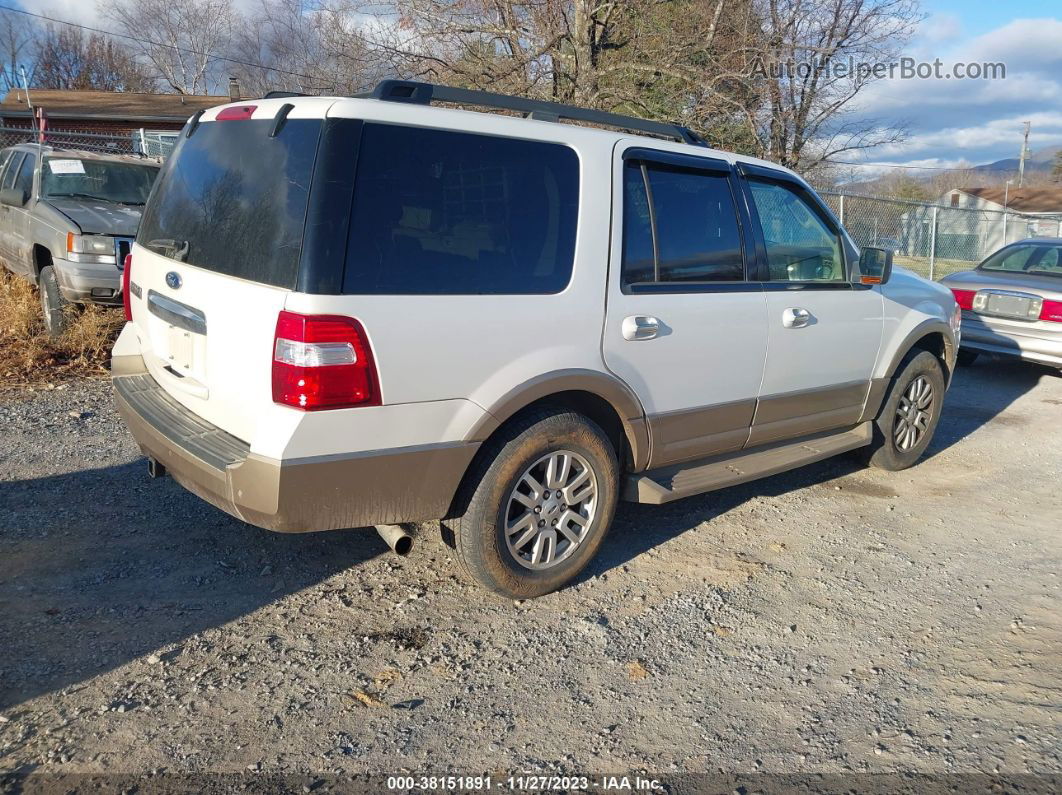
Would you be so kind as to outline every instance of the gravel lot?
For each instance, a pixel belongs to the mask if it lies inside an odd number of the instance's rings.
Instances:
[[[847,456],[737,488],[656,508],[622,503],[604,553],[578,585],[533,602],[515,603],[488,596],[463,579],[435,527],[425,526],[410,558],[394,558],[371,529],[286,537],[244,525],[190,496],[169,480],[153,481],[112,406],[107,383],[87,382],[0,397],[0,771],[90,773],[289,771],[308,776],[358,772],[629,771],[1023,773],[1062,773],[1062,596],[1059,584],[1062,457],[1062,377],[1036,367],[987,362],[958,374],[928,459],[907,473],[871,472]]]

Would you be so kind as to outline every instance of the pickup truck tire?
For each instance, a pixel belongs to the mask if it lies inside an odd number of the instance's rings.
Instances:
[[[41,271],[39,277],[39,288],[42,310],[43,321],[47,332],[53,338],[61,335],[66,328],[68,315],[66,310],[70,303],[63,298],[58,285],[53,266],[45,266]]]
[[[940,418],[945,389],[944,375],[938,358],[928,351],[911,351],[900,364],[880,413],[874,424],[874,436],[872,444],[865,450],[869,465],[891,471],[906,469],[918,461],[930,443]]]
[[[616,451],[603,430],[590,419],[565,409],[540,410],[514,422],[480,457],[477,470],[470,472],[466,488],[467,507],[459,518],[450,522],[461,564],[474,580],[496,593],[514,599],[533,598],[556,590],[573,580],[595,556],[605,538],[614,514],[619,491],[619,466]]]

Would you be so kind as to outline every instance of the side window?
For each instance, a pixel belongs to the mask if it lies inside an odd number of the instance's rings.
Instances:
[[[13,187],[23,190],[28,197],[32,192],[34,171],[36,158],[32,155],[26,155],[23,160]]]
[[[368,123],[364,128],[359,151],[344,284],[346,294],[547,294],[560,292],[568,285],[573,268],[579,197],[579,161],[574,151],[564,145],[442,130]]]
[[[19,172],[24,155],[21,153],[17,152],[12,156],[7,169],[4,173],[0,187],[4,189],[12,188]]]
[[[0,151],[0,180],[2,180],[2,176],[5,168],[11,159],[14,150],[7,149],[7,150]]]
[[[729,178],[725,175],[684,169],[656,163],[637,163],[628,161],[624,170],[624,252],[622,273],[624,284],[655,282],[695,282],[743,281],[745,276],[740,234]]]
[[[847,280],[840,238],[797,191],[777,183],[753,179],[749,182],[767,250],[770,281],[800,281],[843,282]]]
[[[1030,272],[1041,271],[1055,273],[1062,272],[1062,248],[1056,247],[1041,247],[1041,253],[1038,259],[1028,267]]]
[[[625,163],[624,172],[623,251],[622,277],[625,284],[653,282],[657,280],[656,273],[656,257],[649,203],[641,162],[632,160]]]

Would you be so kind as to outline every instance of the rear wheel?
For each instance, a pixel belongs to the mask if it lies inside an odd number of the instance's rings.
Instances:
[[[572,581],[597,553],[612,521],[617,500],[619,469],[616,452],[602,428],[579,414],[561,410],[539,412],[516,422],[484,455],[470,485],[466,510],[453,524],[457,551],[465,569],[477,582],[496,593],[512,598],[532,598],[555,590]]]
[[[939,422],[945,387],[943,372],[938,359],[931,352],[919,351],[908,355],[894,378],[888,395],[874,426],[874,439],[868,450],[869,463],[875,467],[895,471],[910,467],[922,456],[929,444]]]
[[[57,337],[61,335],[67,326],[67,308],[70,304],[61,294],[53,266],[45,266],[41,271],[39,277],[39,290],[44,324],[48,334],[52,337]]]
[[[964,367],[968,367],[974,364],[980,354],[974,350],[960,348],[957,354],[957,364]]]

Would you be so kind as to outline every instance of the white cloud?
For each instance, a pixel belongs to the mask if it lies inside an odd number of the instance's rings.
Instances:
[[[1007,65],[1006,79],[889,79],[871,85],[859,99],[859,115],[906,125],[912,134],[903,144],[879,148],[866,154],[867,160],[887,160],[913,164],[937,162],[949,166],[964,160],[981,163],[1018,155],[1021,146],[1022,122],[1032,121],[1031,148],[1062,144],[1062,111],[1062,101],[1062,19],[1019,19],[967,41],[952,41],[947,35],[949,25],[939,19],[934,29],[915,42],[914,57],[927,60],[939,57],[946,71],[958,63],[1002,62]],[[933,34],[939,36],[936,48],[929,42]]]
[[[38,14],[42,14],[57,19],[95,27],[102,27],[101,18],[94,0],[19,0],[18,4],[27,11]]]
[[[953,41],[959,38],[962,33],[962,22],[958,15],[946,13],[933,14],[921,24],[916,35],[921,42],[935,44]]]

